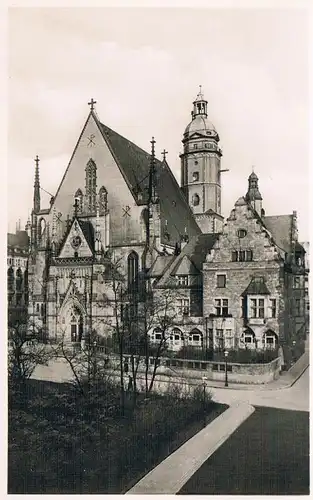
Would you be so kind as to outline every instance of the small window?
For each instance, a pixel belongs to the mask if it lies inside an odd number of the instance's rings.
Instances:
[[[252,337],[250,336],[245,336],[245,339],[244,340],[246,344],[252,343]]]
[[[194,149],[197,149],[199,147],[197,146],[199,145],[195,144],[193,145]]]
[[[217,275],[217,287],[220,288],[225,288],[226,286],[226,275]]]
[[[198,165],[198,161],[196,159],[194,163],[196,165]]]
[[[247,231],[244,229],[239,229],[237,233],[239,238],[243,238],[247,235]]]
[[[246,253],[246,261],[252,261],[253,257],[252,251],[251,250],[247,250]]]
[[[177,276],[177,285],[182,286],[188,286],[188,275],[184,275],[180,276]]]
[[[193,341],[195,342],[199,342],[200,340],[200,336],[198,335],[193,335]]]
[[[269,312],[270,312],[270,316],[271,318],[275,318],[276,316],[276,299],[270,299],[269,301],[270,305]]]
[[[233,262],[237,262],[238,258],[238,252],[236,251],[232,251],[232,260]]]
[[[193,180],[194,182],[199,181],[199,173],[200,172],[196,171],[194,172],[193,173]]]
[[[179,341],[180,339],[180,335],[179,334],[175,334],[174,337],[175,341]]]
[[[300,276],[295,276],[293,280],[293,288],[300,288],[301,281]]]
[[[155,339],[157,340],[161,340],[162,336],[160,333],[156,333],[155,335]]]
[[[213,371],[218,371],[218,365],[216,364],[214,364],[212,368]]]
[[[198,195],[199,194],[194,194],[192,197],[192,202],[193,206],[198,206],[200,203],[200,199]]]

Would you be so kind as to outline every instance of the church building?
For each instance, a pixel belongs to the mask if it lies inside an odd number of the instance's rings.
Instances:
[[[90,100],[90,111],[58,190],[47,208],[41,207],[39,158],[36,156],[33,210],[27,229],[30,238],[29,279],[29,316],[51,341],[62,337],[69,342],[79,342],[87,338],[91,331],[106,337],[114,320],[114,288],[112,266],[118,263],[120,275],[125,278],[125,290],[130,290],[134,282],[148,282],[154,298],[171,289],[175,307],[175,323],[169,336],[169,347],[176,350],[185,345],[213,348],[265,348],[289,341],[303,329],[304,314],[303,307],[305,274],[304,249],[298,242],[296,215],[265,216],[256,173],[250,174],[247,194],[237,201],[228,219],[224,221],[221,208],[221,150],[219,146],[219,136],[213,124],[208,120],[207,103],[200,90],[193,104],[192,118],[183,135],[183,152],[181,156],[181,188],[177,182],[166,160],[165,150],[162,161],[156,158],[154,138],[151,142],[151,153],[146,152],[102,123],[94,110],[95,101]],[[154,325],[150,333],[151,342],[158,340],[158,325]]]

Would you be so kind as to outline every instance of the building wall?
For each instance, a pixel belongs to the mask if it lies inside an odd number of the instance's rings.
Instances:
[[[268,329],[274,331],[281,340],[285,335],[284,321],[284,294],[282,266],[275,248],[247,205],[236,205],[224,227],[223,232],[203,267],[203,311],[204,317],[209,318],[209,328],[213,329],[214,347],[218,347],[217,330],[232,330],[233,342],[233,347],[245,347],[242,337],[244,331],[248,326],[252,329],[256,337],[258,347],[262,347],[263,336]],[[247,316],[250,316],[249,304],[251,298],[263,298],[265,302],[265,309],[264,318],[251,318],[245,319],[242,308],[242,295],[250,283],[253,277],[263,277],[270,295],[249,296]],[[217,313],[215,299],[228,299],[228,313],[232,318],[215,318],[211,316]],[[253,260],[244,262],[232,262],[232,251],[252,251]],[[276,318],[269,318],[269,298],[276,299]],[[225,288],[217,286],[217,275],[226,275],[226,284]],[[239,230],[247,231],[243,238],[238,238]]]

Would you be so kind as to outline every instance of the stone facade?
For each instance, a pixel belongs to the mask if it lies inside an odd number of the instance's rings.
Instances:
[[[28,304],[28,265],[29,243],[27,232],[17,229],[16,234],[8,233],[7,238],[7,286],[8,308],[8,314],[9,322],[17,320],[20,315],[26,312]]]

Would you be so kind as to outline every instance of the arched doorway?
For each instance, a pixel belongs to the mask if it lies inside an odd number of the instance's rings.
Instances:
[[[58,329],[57,336],[63,338],[65,342],[79,343],[83,340],[85,336],[86,324],[86,314],[83,308],[80,303],[76,300],[70,300],[65,305],[60,312],[58,323]]]

